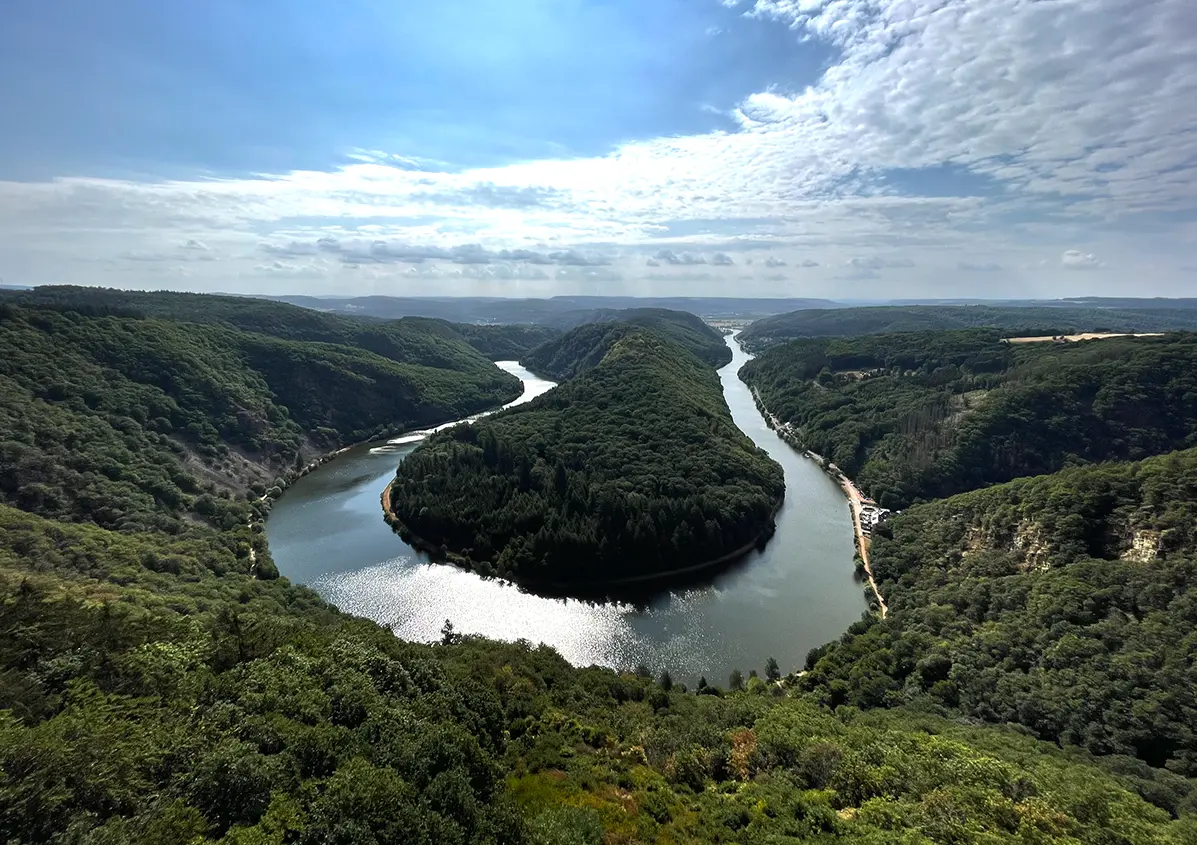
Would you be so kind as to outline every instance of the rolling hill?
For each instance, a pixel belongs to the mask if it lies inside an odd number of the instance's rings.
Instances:
[[[994,329],[802,340],[772,347],[744,367],[740,375],[758,392],[765,406],[787,424],[790,439],[836,464],[885,507],[899,507],[1029,475],[1051,472],[1072,464],[1137,459],[1197,444],[1197,334],[1137,338],[1123,337],[1064,344],[1004,344]]]
[[[1148,307],[1140,300],[1098,300],[1094,302],[1062,304],[1029,303],[1015,307],[994,305],[907,305],[805,310],[765,317],[754,322],[741,332],[740,339],[746,349],[757,353],[773,345],[800,338],[845,337],[915,331],[937,331],[974,328],[993,328],[1010,335],[1052,335],[1094,331],[1109,332],[1157,332],[1197,330],[1197,310],[1187,306],[1184,300],[1163,300],[1158,307]],[[1100,302],[1105,307],[1093,307]]]
[[[559,381],[566,380],[598,364],[617,341],[637,328],[647,329],[682,346],[706,364],[717,369],[731,362],[731,352],[720,333],[692,314],[661,309],[634,309],[625,311],[600,311],[578,312],[567,321],[575,324],[572,330],[532,350],[521,361],[530,369]]]

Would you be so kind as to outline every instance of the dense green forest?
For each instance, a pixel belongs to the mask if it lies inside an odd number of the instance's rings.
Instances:
[[[534,349],[520,361],[531,370],[559,381],[565,381],[597,365],[618,340],[639,328],[645,328],[682,346],[702,361],[717,369],[731,362],[731,352],[720,333],[692,314],[661,309],[635,309],[627,311],[585,312],[585,319],[573,330]]]
[[[1160,308],[1135,307],[1031,306],[1008,307],[985,305],[906,305],[803,310],[766,317],[752,323],[739,336],[748,351],[759,352],[772,345],[797,338],[844,337],[901,332],[983,328],[995,328],[1008,335],[1043,336],[1084,332],[1153,332],[1197,330],[1197,310],[1190,307]]]
[[[839,642],[811,653],[803,684],[832,705],[842,702],[865,708],[925,702],[987,721],[1024,724],[1038,736],[1113,756],[1112,769],[1149,778],[1143,793],[1168,809],[1197,808],[1190,778],[1197,774],[1197,450],[1189,449],[1137,462],[1072,468],[918,506],[891,520],[875,537],[871,550],[872,566],[890,608],[886,620],[860,624]],[[1167,771],[1148,772],[1136,759]]]
[[[472,346],[492,361],[517,361],[534,349],[562,335],[559,329],[543,326],[518,324],[508,325],[486,325],[452,324],[453,330],[459,334]]]
[[[66,286],[43,286],[25,291],[0,292],[0,303],[72,312],[92,316],[124,316],[220,325],[294,341],[311,341],[351,346],[398,362],[415,363],[479,375],[492,373],[485,360],[513,360],[559,334],[558,330],[540,326],[516,325],[476,325],[454,324],[444,320],[415,317],[386,321],[328,313],[266,299],[162,291],[148,292]]]
[[[1004,344],[994,329],[946,332],[914,332],[846,339],[803,339],[771,348],[745,366],[740,375],[758,391],[766,407],[790,426],[789,435],[800,445],[834,462],[883,505],[891,508],[1081,463],[1113,459],[1136,459],[1197,444],[1197,335],[1178,334],[1155,338],[1114,338],[1065,344]]]
[[[598,362],[572,380],[528,404],[430,438],[401,464],[391,488],[391,505],[403,531],[475,568],[526,583],[575,585],[600,584],[675,570],[719,559],[768,535],[784,485],[781,469],[735,427],[714,371],[675,342],[637,326],[584,326],[567,335],[560,348],[585,352],[595,328],[616,339]]]
[[[969,728],[931,715],[826,708],[773,694],[781,688],[754,677],[743,692],[687,691],[664,677],[570,667],[551,649],[458,638],[447,627],[442,645],[404,643],[379,626],[337,613],[304,587],[251,580],[219,546],[56,523],[0,506],[0,839],[12,843],[373,843],[591,845],[610,843],[777,843],[793,841],[977,843],[1077,842],[1146,845],[1191,843],[1194,824],[1148,804],[1133,791],[1142,778],[1102,770],[1089,759],[1005,730]]]
[[[289,341],[227,328],[130,317],[102,317],[0,304],[0,500],[38,514],[132,531],[151,528],[176,533],[196,518],[228,531],[246,522],[248,504],[228,498],[258,481],[268,486],[316,455],[376,435],[442,422],[497,405],[519,394],[519,381],[488,364],[480,374],[392,361],[348,346]]]
[[[455,386],[410,363],[407,369],[363,349],[290,340],[220,325],[0,306],[0,476],[5,486],[0,511],[0,841],[19,845],[371,843],[582,845],[708,843],[1046,843],[1188,845],[1197,834],[1183,778],[1120,758],[1095,759],[1003,728],[970,726],[926,712],[820,705],[822,686],[805,693],[771,667],[733,692],[708,683],[689,691],[663,674],[572,668],[552,649],[459,637],[449,624],[436,646],[402,642],[382,626],[340,613],[309,590],[274,576],[263,537],[249,526],[264,506],[257,489],[232,491],[241,466],[284,470],[317,437],[323,447],[353,439],[389,410],[400,384],[419,384],[430,404],[407,408],[407,416],[461,412],[461,396],[508,389],[501,380],[487,387],[467,375]],[[699,391],[711,370],[675,351]],[[1172,544],[1171,517],[1150,525]],[[721,431],[720,412],[693,413]]]

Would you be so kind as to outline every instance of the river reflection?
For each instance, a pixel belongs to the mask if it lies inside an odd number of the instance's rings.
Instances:
[[[642,663],[691,681],[701,674],[724,684],[732,668],[762,669],[767,656],[775,656],[784,669],[799,667],[809,649],[839,636],[866,608],[861,586],[853,579],[853,541],[844,494],[811,462],[798,455],[769,430],[736,372],[749,359],[731,336],[733,362],[719,372],[736,423],[785,468],[787,495],[770,545],[703,585],[664,592],[640,606],[592,603],[539,597],[447,565],[429,563],[405,544],[382,520],[379,497],[399,461],[417,445],[414,433],[378,447],[356,449],[300,479],[275,506],[267,526],[272,555],[281,572],[296,582],[307,583],[343,610],[389,624],[398,636],[423,642],[437,639],[446,618],[460,631],[506,640],[526,639],[551,645],[573,664],[630,668]],[[525,381],[524,401],[553,387],[510,361],[499,364]]]

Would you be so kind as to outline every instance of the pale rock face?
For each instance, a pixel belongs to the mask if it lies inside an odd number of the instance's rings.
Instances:
[[[1032,522],[1023,522],[1018,526],[1013,539],[1013,546],[1023,559],[1027,569],[1037,570],[1046,569],[1050,564],[1050,546],[1049,539],[1042,525]]]
[[[1145,563],[1155,559],[1159,556],[1161,548],[1161,537],[1160,532],[1152,530],[1135,530],[1132,535],[1130,547],[1120,555],[1121,559],[1131,561]]]

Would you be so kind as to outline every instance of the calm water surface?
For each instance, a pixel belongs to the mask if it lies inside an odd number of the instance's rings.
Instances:
[[[749,358],[731,337],[733,361],[719,372],[729,407],[738,426],[783,466],[788,490],[775,535],[763,552],[753,552],[740,565],[700,586],[664,593],[642,607],[541,598],[447,565],[430,563],[404,543],[383,521],[379,499],[396,466],[424,435],[411,434],[383,446],[358,448],[302,478],[276,504],[266,527],[272,553],[281,572],[292,580],[310,585],[341,609],[391,625],[398,636],[417,641],[437,640],[444,621],[450,619],[458,631],[507,640],[525,639],[551,645],[573,664],[630,668],[642,663],[691,681],[703,673],[713,682],[725,683],[732,668],[763,668],[766,656],[776,656],[784,670],[801,667],[808,649],[838,637],[866,608],[862,585],[854,579],[852,530],[843,493],[813,462],[799,456],[768,428],[736,372]],[[512,362],[498,364],[525,381],[525,392],[516,405],[553,387]]]

